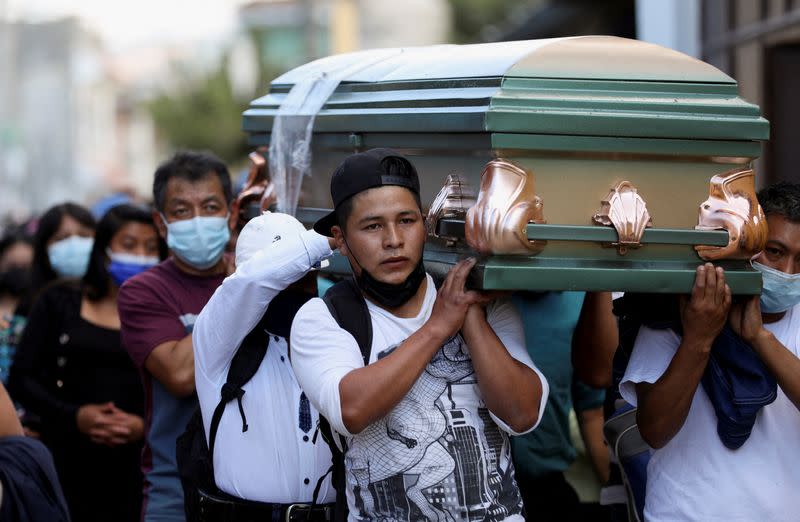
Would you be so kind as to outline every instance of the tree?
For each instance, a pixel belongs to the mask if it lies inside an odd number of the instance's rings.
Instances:
[[[241,129],[242,113],[251,100],[243,100],[234,98],[224,63],[218,69],[200,81],[189,81],[187,76],[183,82],[184,86],[175,93],[163,94],[150,102],[150,110],[157,128],[170,147],[176,149],[189,149],[210,150],[228,162],[237,162],[247,155],[249,148],[246,143],[246,137]]]
[[[453,16],[452,42],[457,43],[476,43],[489,40],[486,29],[495,28],[508,24],[510,17],[519,10],[530,8],[542,3],[541,1],[523,0],[448,0],[451,5]]]

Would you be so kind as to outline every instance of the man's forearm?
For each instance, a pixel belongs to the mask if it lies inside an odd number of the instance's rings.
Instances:
[[[523,432],[534,425],[539,416],[539,408],[543,387],[538,375],[530,368],[512,357],[486,320],[481,310],[482,315],[472,314],[467,317],[462,330],[475,370],[479,386],[487,407],[516,432]]]
[[[693,398],[701,379],[709,358],[710,347],[684,339],[664,374],[654,384],[640,383],[636,385],[638,407],[637,420],[639,431],[646,442],[652,447],[658,449],[667,444],[683,426],[689,411]]]
[[[781,343],[771,332],[764,330],[762,335],[757,338],[753,344],[753,348],[776,379],[778,384],[796,408],[800,409],[800,360]]]
[[[573,335],[572,350],[572,362],[579,379],[588,385],[597,388],[607,388],[611,383],[612,364],[614,353],[618,345],[618,325],[612,311],[612,301],[610,292],[590,292],[586,295],[577,326]]]
[[[176,342],[173,352],[173,355],[175,359],[175,367],[180,372],[191,372],[193,382],[194,368],[194,360],[192,336],[188,335]]]
[[[607,445],[603,437],[603,427],[604,419],[602,406],[582,411],[577,413],[579,427],[583,441],[595,472],[602,483],[606,483],[609,478],[609,463],[610,459]]]
[[[0,438],[8,436],[22,436],[24,432],[16,413],[16,411],[1,381],[0,383]]]
[[[270,302],[288,283],[278,282],[272,286],[264,285],[260,280],[235,274],[224,281],[204,307],[195,324],[192,335],[198,351],[198,370],[211,378],[224,378],[224,372],[243,340],[262,318]],[[303,273],[298,273],[292,280],[299,278]]]
[[[194,363],[192,335],[190,334],[177,341],[164,343],[156,347],[145,360],[145,368],[173,395],[177,397],[186,397],[191,395],[195,392],[194,371]]]
[[[350,372],[340,381],[339,388],[343,423],[350,433],[359,433],[372,423],[389,413],[405,396],[417,380],[435,353],[447,339],[428,323],[419,330],[406,339],[395,351],[374,363]]]
[[[300,238],[286,237],[278,246],[268,245],[245,262],[219,287],[201,312],[195,325],[195,339],[201,341],[195,348],[203,351],[201,359],[207,371],[223,371],[245,337],[263,316],[272,300],[282,291],[307,274],[313,264],[325,258],[330,252],[327,239],[307,234],[310,247]]]

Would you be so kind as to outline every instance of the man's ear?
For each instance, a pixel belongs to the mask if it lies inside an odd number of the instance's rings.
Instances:
[[[228,206],[228,225],[229,231],[233,232],[237,227],[239,221],[240,209],[240,203],[238,200],[234,200],[234,202]]]
[[[349,256],[349,250],[346,243],[341,227],[337,225],[331,226],[331,231],[333,234],[336,247],[340,253],[345,256]]]
[[[165,223],[160,212],[154,210],[152,213],[152,219],[160,237],[165,241],[167,237],[167,228]]]

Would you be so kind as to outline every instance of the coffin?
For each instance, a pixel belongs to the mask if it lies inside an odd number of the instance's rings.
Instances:
[[[660,46],[612,36],[581,37],[458,46],[454,45],[365,51],[323,58],[291,70],[273,81],[268,94],[253,101],[244,114],[243,126],[253,146],[269,145],[276,116],[292,87],[312,89],[319,78],[339,77],[340,82],[313,119],[310,175],[303,178],[297,216],[309,224],[331,207],[329,186],[332,170],[349,154],[375,147],[391,147],[410,157],[420,175],[424,208],[430,208],[425,262],[429,271],[441,273],[466,254],[480,256],[471,284],[483,289],[552,290],[615,290],[637,292],[683,293],[690,290],[697,265],[707,259],[724,267],[733,293],[752,294],[760,292],[761,276],[749,266],[749,258],[762,249],[767,227],[755,197],[754,162],[770,130],[758,107],[740,98],[735,80],[706,63]],[[341,259],[331,264],[332,270],[347,270]]]

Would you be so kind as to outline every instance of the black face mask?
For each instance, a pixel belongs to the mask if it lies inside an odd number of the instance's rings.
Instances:
[[[14,267],[0,273],[0,294],[8,294],[14,297],[22,297],[29,290],[31,277],[29,269],[18,267]]]
[[[379,281],[372,276],[362,267],[360,275],[356,277],[356,281],[361,290],[374,301],[385,308],[396,308],[406,303],[415,295],[426,276],[422,259],[421,257],[414,269],[402,283],[396,284],[392,284]]]

